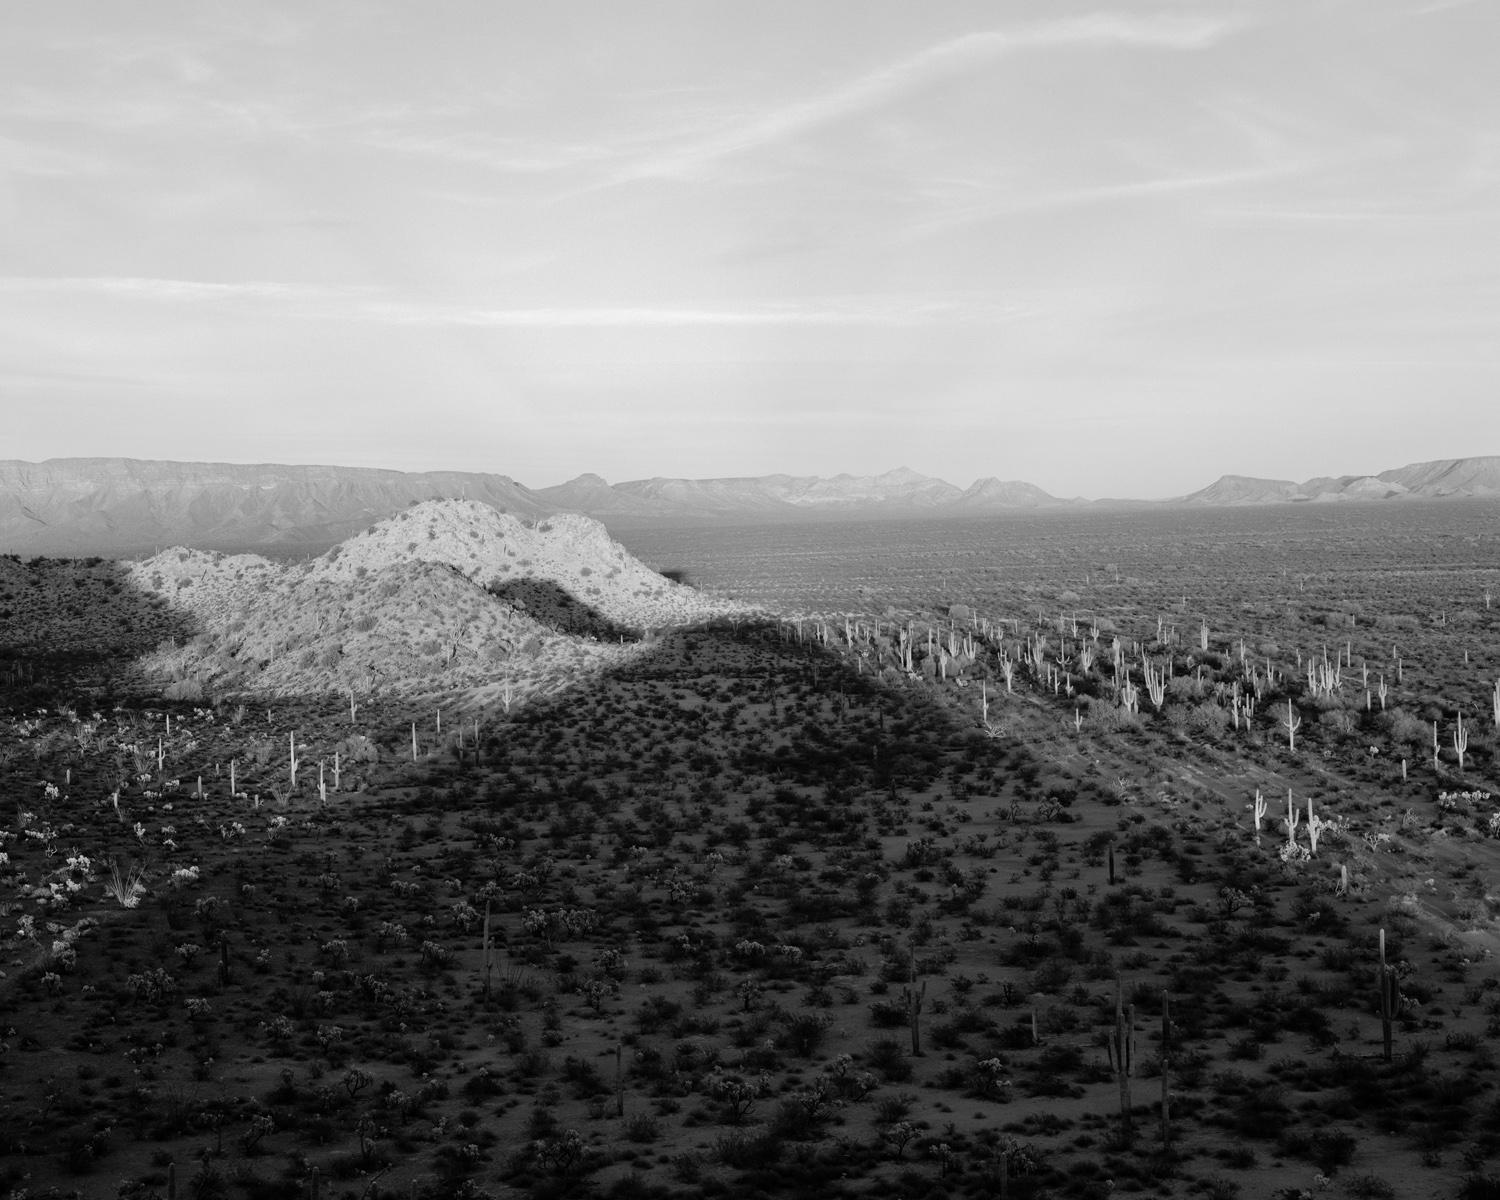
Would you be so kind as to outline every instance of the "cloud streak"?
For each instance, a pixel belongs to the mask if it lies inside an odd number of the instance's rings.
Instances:
[[[88,295],[144,303],[213,304],[256,303],[293,311],[297,316],[418,327],[456,327],[502,329],[597,329],[630,328],[844,326],[910,326],[955,323],[1014,321],[1030,314],[1026,305],[985,296],[867,296],[822,298],[754,306],[718,307],[633,305],[504,308],[403,299],[374,288],[313,286],[262,281],[221,282],[135,277],[0,277],[0,295]]]
[[[1205,50],[1244,27],[1243,20],[1235,18],[1140,16],[1104,13],[1056,21],[1020,29],[979,31],[942,42],[821,94],[777,108],[726,127],[709,136],[646,155],[611,175],[607,185],[648,179],[687,177],[714,161],[788,140],[878,109],[930,83],[969,71],[1003,56],[1025,52],[1112,46],[1179,51]]]

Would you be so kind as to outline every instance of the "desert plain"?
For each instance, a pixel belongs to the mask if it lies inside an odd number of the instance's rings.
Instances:
[[[1500,923],[1500,608],[1494,501],[1020,514],[1004,518],[645,528],[612,537],[586,517],[521,520],[469,501],[425,501],[318,556],[292,561],[174,548],[141,560],[0,559],[0,935],[0,1189],[12,1197],[900,1196],[905,1197],[1490,1197],[1500,1195]]]

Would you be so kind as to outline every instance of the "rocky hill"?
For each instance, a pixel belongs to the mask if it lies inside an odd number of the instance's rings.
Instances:
[[[1060,500],[1035,485],[1022,481],[1003,481],[992,476],[975,482],[953,501],[955,508],[971,512],[1010,509],[1038,509],[1080,504],[1085,502]]]
[[[442,501],[417,504],[340,544],[312,564],[309,572],[319,580],[356,581],[388,567],[414,562],[429,562],[449,567],[482,588],[496,588],[524,579],[549,581],[619,624],[639,629],[697,620],[724,607],[691,589],[671,582],[633,558],[597,520],[574,513],[561,513],[528,523],[476,501]]]
[[[739,609],[662,578],[629,556],[596,521],[570,514],[530,525],[477,501],[434,501],[416,504],[311,561],[295,563],[174,547],[128,567],[135,588],[188,619],[194,635],[160,647],[141,661],[142,669],[180,698],[233,693],[284,695],[353,691],[357,696],[509,689],[517,697],[558,686],[639,652],[636,634]],[[606,615],[613,627],[633,630],[632,638],[607,641],[562,630],[546,613],[535,613],[504,598],[504,586],[522,581],[546,586],[566,603]]]

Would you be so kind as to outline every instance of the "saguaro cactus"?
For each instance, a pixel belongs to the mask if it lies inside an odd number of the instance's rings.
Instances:
[[[1382,927],[1379,932],[1378,957],[1378,1001],[1382,1030],[1383,1060],[1389,1063],[1392,1059],[1393,1033],[1393,1019],[1399,1003],[1399,986],[1394,968],[1388,966],[1386,959],[1386,940],[1385,931]]]
[[[1159,712],[1164,705],[1166,668],[1157,668],[1147,659],[1143,657],[1142,667],[1148,694],[1153,705]]]
[[[925,997],[926,981],[922,980],[918,988],[917,983],[915,954],[912,954],[910,972],[912,984],[902,989],[903,1004],[909,1025],[913,1057],[921,1056],[920,1029],[920,1017]]]
[[[491,911],[491,901],[487,898],[482,928],[482,989],[484,997],[487,1001],[490,995],[492,967]]]
[[[1268,811],[1268,804],[1258,788],[1252,806],[1256,843],[1260,845],[1260,839],[1262,822]]]
[[[1458,712],[1457,723],[1452,735],[1454,748],[1458,759],[1459,770],[1464,771],[1466,753],[1468,744],[1468,732],[1463,722],[1462,712]]]
[[[1289,751],[1295,752],[1295,735],[1301,724],[1301,719],[1294,709],[1293,703],[1289,697],[1287,704],[1287,714],[1282,723],[1287,730],[1289,739]]]
[[[615,1050],[615,1066],[616,1116],[623,1119],[625,1100],[625,1078],[623,1068],[623,1046],[617,1043]]]
[[[1312,797],[1307,799],[1307,820],[1306,822],[1311,857],[1317,857],[1318,841],[1323,829],[1327,827],[1328,823],[1315,814]]]
[[[1169,1150],[1171,1137],[1169,1084],[1171,1053],[1169,993],[1164,989],[1162,993],[1161,1024],[1160,1074],[1161,1088],[1160,1103],[1161,1107],[1160,1120],[1162,1146],[1164,1151]]]
[[[1125,1006],[1123,998],[1123,984],[1117,976],[1116,984],[1115,1027],[1107,1045],[1119,1088],[1122,1139],[1128,1144],[1133,1136],[1132,1105],[1130,1087],[1130,1080],[1133,1070],[1135,1045],[1133,1023],[1133,1005]]]

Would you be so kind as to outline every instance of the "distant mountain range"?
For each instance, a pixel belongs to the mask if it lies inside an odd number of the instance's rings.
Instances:
[[[262,550],[278,554],[320,552],[417,501],[466,497],[522,517],[538,517],[556,510],[507,476],[456,472],[413,473],[365,468],[195,463],[107,458],[73,458],[33,463],[0,459],[0,552],[57,555],[142,556],[172,544],[219,550]]]
[[[1373,475],[1349,475],[1337,477],[1317,477],[1300,483],[1227,474],[1207,487],[1168,503],[1204,506],[1239,506],[1278,503],[1316,503],[1410,499],[1433,500],[1500,497],[1500,455],[1441,460],[1414,464]]]
[[[1060,499],[1027,482],[983,478],[966,489],[904,468],[873,476],[768,476],[708,479],[657,478],[612,484],[590,473],[556,486],[533,489],[499,474],[451,472],[410,473],[369,468],[165,462],[116,458],[54,459],[39,463],[0,460],[0,553],[139,557],[171,544],[230,551],[257,550],[282,556],[318,553],[416,502],[439,498],[467,498],[527,520],[566,510],[583,513],[616,528],[660,524],[838,518],[980,516],[1031,510],[1075,510],[1094,505],[1236,506],[1292,502],[1415,500],[1500,497],[1500,455],[1415,464],[1371,476],[1323,477],[1300,483],[1228,475],[1192,494],[1157,502]]]
[[[771,516],[912,514],[1062,506],[1086,503],[1078,500],[1061,500],[1028,483],[983,479],[966,489],[903,467],[877,476],[836,475],[830,478],[783,475],[700,479],[656,478],[610,485],[597,475],[587,474],[558,486],[539,489],[535,494],[562,509],[581,511],[597,517],[695,517],[750,518]]]

